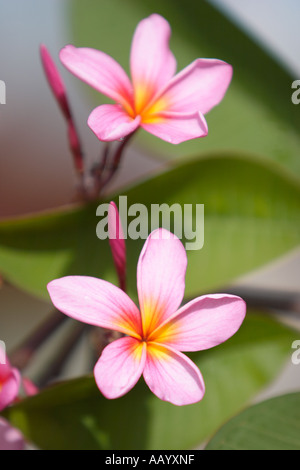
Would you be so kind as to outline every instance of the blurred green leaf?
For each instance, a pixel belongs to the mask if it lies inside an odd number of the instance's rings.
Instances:
[[[15,426],[22,430],[26,437],[42,449],[184,449],[195,448],[215,432],[224,422],[237,413],[265,386],[278,374],[291,350],[291,346],[295,333],[264,315],[249,313],[237,334],[225,343],[207,351],[188,354],[201,370],[206,384],[206,393],[202,402],[182,407],[178,407],[162,401],[152,394],[142,379],[133,390],[123,397],[115,400],[106,400],[96,387],[93,377],[76,379],[47,388],[39,394],[5,410],[3,414]]]
[[[240,275],[260,266],[285,253],[299,244],[300,236],[299,212],[300,206],[300,187],[298,183],[272,164],[230,153],[221,155],[209,154],[205,157],[172,165],[167,171],[125,191],[128,208],[135,203],[144,204],[151,219],[151,204],[180,204],[184,212],[184,204],[193,205],[193,231],[196,227],[196,204],[204,204],[204,247],[200,250],[188,250],[188,267],[186,281],[186,298],[222,286]],[[97,203],[89,205],[40,214],[30,217],[4,221],[0,222],[0,271],[6,279],[14,284],[35,294],[47,297],[46,285],[50,280],[65,275],[90,275],[116,282],[108,240],[99,240],[96,235],[96,228],[101,218],[96,215]],[[128,238],[126,242],[127,248],[129,295],[136,296],[136,268],[139,254],[145,239],[132,240]],[[128,216],[128,226],[136,217]],[[116,195],[115,200],[118,206],[119,199]],[[148,233],[152,230],[149,222]],[[183,244],[187,241],[183,236]]]
[[[74,39],[73,43],[79,47],[93,47],[103,51],[114,57],[129,73],[129,57],[131,41],[137,23],[145,17],[155,12],[163,15],[169,22],[172,28],[171,48],[177,58],[178,72],[198,57],[215,57],[231,63],[234,69],[233,79],[223,102],[207,115],[209,134],[206,138],[193,140],[176,146],[162,141],[141,130],[136,142],[141,146],[161,156],[171,158],[213,150],[243,150],[275,160],[300,175],[299,149],[300,145],[300,109],[291,102],[292,93],[291,84],[296,77],[292,77],[265,51],[241,30],[205,1],[183,0],[125,0],[91,0],[87,3],[77,0],[66,4],[71,29]],[[82,92],[88,92],[92,102],[95,106],[108,100],[77,79],[72,78]]]
[[[253,406],[247,409],[231,420],[222,427],[207,445],[206,450],[300,450],[300,393],[293,393],[273,398]]]

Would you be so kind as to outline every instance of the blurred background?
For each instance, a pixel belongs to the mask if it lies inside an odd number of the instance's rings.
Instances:
[[[84,87],[60,65],[58,57],[59,50],[66,44],[78,42],[83,32],[78,30],[78,22],[71,20],[73,0],[0,0],[0,79],[6,83],[6,104],[0,106],[0,218],[2,219],[60,206],[71,202],[74,195],[75,175],[67,141],[65,124],[46,82],[39,58],[39,47],[42,42],[47,46],[64,78],[78,129],[84,145],[86,161],[92,164],[98,157],[101,146],[86,124],[87,117],[95,105]],[[300,33],[299,28],[300,4],[298,0],[210,0],[211,4],[248,35],[286,69],[294,80],[300,79]],[[51,308],[48,303],[5,283],[0,290],[0,339],[6,342],[8,350],[14,350],[48,315]],[[276,308],[276,293],[280,290],[289,300],[292,296],[294,309],[285,316],[286,321],[299,328],[300,260],[299,249],[262,269],[241,278],[235,284],[235,288],[244,289],[264,288],[268,298]],[[165,166],[166,159],[160,158],[159,151],[137,144],[127,150],[125,161],[110,191],[158,171]],[[283,374],[270,393],[286,388],[300,388],[300,371],[289,363]],[[69,375],[80,375],[86,365],[85,346],[80,343],[77,358],[68,363],[61,373]],[[103,23],[96,32],[103,50],[109,52],[111,45],[102,30]],[[45,358],[53,346],[44,344]],[[64,342],[64,330],[56,340]],[[252,62],[254,75],[256,65],[255,58],[249,58]],[[131,40],[130,34],[125,45],[127,50]],[[291,89],[285,91],[287,97],[291,95]],[[88,0],[84,4],[88,9],[91,4]],[[125,38],[120,33],[120,42]],[[176,22],[171,29],[176,30]],[[112,33],[117,37],[118,31]]]

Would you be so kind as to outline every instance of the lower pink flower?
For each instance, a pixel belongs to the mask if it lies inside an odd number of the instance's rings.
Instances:
[[[18,396],[19,391],[21,383],[21,376],[18,370],[11,366],[7,358],[5,364],[0,364],[0,411],[7,407],[9,405],[13,403]]]
[[[237,332],[244,319],[246,311],[246,304],[240,297],[224,294],[204,295],[191,301],[179,309],[184,296],[187,259],[185,250],[178,237],[163,229],[158,229],[150,234],[146,241],[139,258],[137,270],[137,285],[140,310],[121,289],[104,280],[82,276],[70,276],[51,281],[48,285],[48,290],[53,303],[60,311],[77,320],[93,325],[122,332],[124,336],[105,347],[94,369],[94,374],[97,385],[105,397],[112,399],[124,395],[135,385],[142,375],[151,391],[159,398],[177,405],[191,404],[199,401],[203,398],[205,391],[204,381],[198,368],[183,352],[204,350],[215,346],[225,341]]]

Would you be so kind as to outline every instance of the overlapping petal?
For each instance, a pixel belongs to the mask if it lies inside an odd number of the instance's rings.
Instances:
[[[94,109],[91,113],[88,119],[88,125],[100,140],[105,141],[111,141],[118,140],[135,131],[139,127],[141,120],[140,115],[133,118],[123,109],[123,107],[117,104],[104,104]]]
[[[128,392],[137,382],[141,376],[144,368],[146,357],[146,344],[131,337],[123,337],[106,346],[101,355],[94,369],[94,374],[97,385],[104,396],[110,399],[117,398]]]
[[[142,20],[138,25],[134,34],[131,49],[130,61],[131,75],[134,88],[135,98],[135,109],[138,114],[143,108],[168,82],[173,76],[176,70],[176,60],[169,48],[169,42],[171,31],[169,24],[164,18],[157,14],[153,14]]]
[[[100,279],[86,276],[67,276],[50,282],[47,287],[52,301],[58,310],[75,319],[85,323],[118,331],[136,337],[141,337],[141,319],[139,310],[131,299],[122,290],[108,282]]]
[[[175,235],[164,229],[159,229],[152,232],[147,239],[141,252],[138,263],[137,272],[137,286],[143,326],[143,330],[144,338],[162,322],[166,320],[177,310],[183,299],[185,286],[185,277],[187,262],[187,258],[185,250],[181,242]]]
[[[208,129],[206,121],[203,115],[199,112],[192,114],[187,114],[173,113],[161,113],[158,119],[153,119],[153,122],[144,122],[140,126],[145,130],[159,138],[173,144],[179,144],[185,141],[201,137],[205,137],[208,133]]]
[[[241,298],[233,295],[225,294],[213,294],[201,296],[195,299],[185,305],[180,309],[163,325],[155,332],[155,341],[172,347],[182,351],[196,351],[208,349],[220,344],[228,339],[238,331],[245,317],[246,311],[246,304]]]
[[[177,74],[170,82],[162,94],[166,102],[168,102],[168,111],[179,113],[193,113],[199,111],[204,115],[222,100],[232,78],[232,66],[224,61],[215,59],[197,59]]]
[[[147,348],[147,358],[143,374],[145,381],[153,393],[161,399],[180,406],[195,403],[201,400],[205,392],[205,385],[201,373],[194,363],[186,356],[175,350],[155,343],[148,343]]]
[[[132,109],[133,105],[133,94],[132,85],[126,73],[119,63],[111,57],[103,52],[90,48],[77,48],[71,45],[67,45],[61,50],[60,55],[61,62],[75,75],[101,93],[121,104],[127,109]]]

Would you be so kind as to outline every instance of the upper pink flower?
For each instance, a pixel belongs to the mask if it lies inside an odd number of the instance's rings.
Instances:
[[[48,284],[48,290],[53,303],[59,310],[73,318],[89,324],[118,331],[126,335],[105,347],[94,369],[95,380],[101,392],[108,398],[117,398],[128,392],[137,382],[142,374],[151,391],[161,399],[179,405],[194,403],[202,399],[205,388],[202,376],[198,368],[182,351],[195,351],[207,349],[217,345],[231,337],[239,328],[244,319],[246,308],[244,301],[235,295],[217,294],[201,296],[179,308],[184,295],[187,260],[185,249],[177,237],[164,229],[158,229],[150,234],[146,241],[139,258],[137,270],[137,285],[140,311],[124,291],[104,280],[81,276],[70,276],[52,281]]]
[[[7,407],[9,405],[13,403],[18,396],[19,391],[21,383],[21,376],[19,370],[11,366],[8,359],[6,357],[6,364],[0,364],[0,411]]]
[[[174,144],[199,137],[206,136],[208,131],[204,115],[222,100],[231,80],[233,67],[223,61],[215,59],[197,59],[175,76],[177,62],[169,48],[169,40],[171,32],[169,24],[164,18],[157,14],[153,14],[138,24],[133,38],[130,57],[131,81],[121,66],[112,58],[103,52],[89,48],[79,48],[69,45],[62,49],[60,56],[61,61],[72,73],[103,94],[114,100],[118,104],[106,104],[93,109],[87,123],[100,140],[111,141],[125,137],[140,127],[160,138]]]

